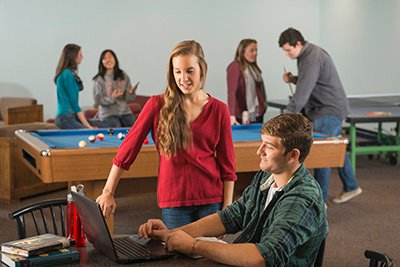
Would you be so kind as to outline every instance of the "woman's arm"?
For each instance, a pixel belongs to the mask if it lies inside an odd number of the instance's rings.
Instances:
[[[87,128],[94,128],[94,127],[90,125],[83,113],[84,112],[80,111],[77,113],[76,114],[81,123]]]
[[[125,82],[126,80],[125,93],[125,101],[128,103],[132,102],[136,97],[136,93],[137,85],[133,86],[131,85],[131,81],[129,76],[124,72]]]
[[[120,168],[115,165],[113,165],[111,169],[105,185],[101,195],[97,197],[96,201],[100,206],[103,212],[103,216],[107,217],[111,215],[114,214],[116,207],[116,203],[114,197],[115,191],[121,177],[124,171],[122,168]]]
[[[231,204],[233,200],[234,186],[234,182],[232,181],[224,181],[224,185],[223,200],[223,208],[225,208]]]
[[[108,106],[112,105],[116,103],[116,99],[111,95],[112,88],[110,88],[110,95],[105,94],[106,90],[105,85],[105,80],[99,76],[94,82],[93,87],[93,97],[97,105]]]
[[[237,105],[237,101],[236,97],[237,91],[239,84],[239,80],[241,73],[239,64],[235,61],[228,66],[227,71],[227,93],[228,99],[227,103],[229,110],[231,116],[236,116],[235,112],[235,108]]]
[[[220,132],[219,142],[217,146],[216,153],[217,160],[220,166],[220,177],[224,184],[223,199],[223,206],[224,208],[231,204],[233,199],[234,182],[235,182],[237,178],[236,173],[236,167],[234,150],[230,120],[229,111],[224,103],[220,108]]]

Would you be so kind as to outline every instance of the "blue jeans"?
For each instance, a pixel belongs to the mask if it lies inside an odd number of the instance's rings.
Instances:
[[[342,118],[338,116],[332,115],[324,115],[319,118],[313,120],[314,131],[317,132],[334,136],[342,135]],[[346,153],[343,167],[338,169],[339,175],[341,180],[343,184],[343,191],[348,192],[356,189],[359,187],[356,181],[352,166],[347,153]],[[320,185],[322,190],[324,200],[326,203],[331,173],[331,168],[322,168],[320,169],[314,169],[314,176]]]
[[[135,118],[133,114],[124,114],[126,115],[115,116],[111,116],[104,119],[103,122],[107,123],[109,126],[110,127],[132,127],[135,121]]]
[[[169,208],[162,208],[162,220],[166,226],[170,229],[176,228],[193,222],[199,219],[207,216],[216,212],[221,209],[222,205],[221,203],[213,203],[213,204],[194,206],[179,207]]]
[[[61,115],[56,117],[55,120],[55,124],[61,129],[82,129],[86,128],[80,121],[76,114],[75,113],[71,113],[69,114]],[[89,119],[88,120],[89,124],[96,127],[102,128],[106,128],[108,127],[107,123],[102,122]]]

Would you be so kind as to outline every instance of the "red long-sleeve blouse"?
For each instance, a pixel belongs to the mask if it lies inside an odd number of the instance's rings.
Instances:
[[[158,197],[158,204],[160,208],[211,204],[223,201],[223,181],[236,181],[236,167],[228,107],[222,102],[210,96],[200,115],[191,123],[192,137],[192,146],[186,151],[181,151],[169,158],[159,154],[158,187],[157,191]],[[113,160],[113,164],[123,169],[128,170],[138,154],[147,135],[150,131],[158,149],[158,141],[156,137],[156,133],[163,96],[158,94],[148,100],[135,123],[120,146],[116,156]]]

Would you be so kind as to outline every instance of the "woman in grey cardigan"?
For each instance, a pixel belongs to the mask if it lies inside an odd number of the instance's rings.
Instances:
[[[137,84],[132,86],[128,75],[124,71],[119,68],[119,63],[116,55],[112,50],[109,49],[102,51],[99,62],[98,72],[93,79],[94,80],[93,93],[95,102],[99,107],[99,119],[111,127],[131,127],[135,120],[134,116],[131,110],[129,109],[128,104],[135,99],[136,95]]]

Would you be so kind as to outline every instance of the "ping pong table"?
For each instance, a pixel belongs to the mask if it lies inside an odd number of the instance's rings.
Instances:
[[[350,107],[350,114],[344,119],[349,125],[350,153],[350,157],[354,172],[356,169],[356,155],[366,155],[381,154],[385,152],[389,160],[393,164],[399,164],[398,160],[400,149],[400,94],[373,94],[371,95],[358,95],[348,96]],[[268,100],[269,107],[277,108],[284,112],[289,100]],[[395,123],[394,136],[384,133],[383,123]],[[355,125],[377,123],[376,131],[370,131],[366,129],[356,127]],[[365,142],[357,144],[357,136],[367,136],[374,139],[372,143]]]

